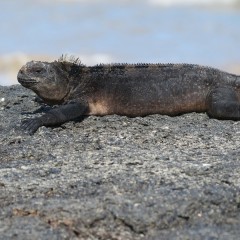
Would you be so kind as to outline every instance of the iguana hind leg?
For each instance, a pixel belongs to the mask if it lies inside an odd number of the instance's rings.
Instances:
[[[215,118],[219,119],[240,120],[240,105],[236,92],[233,88],[228,88],[220,87],[211,91],[207,99],[206,106],[207,104],[207,112],[209,116]]]

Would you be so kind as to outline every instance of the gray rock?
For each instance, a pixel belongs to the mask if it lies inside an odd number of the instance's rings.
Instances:
[[[81,121],[69,122],[60,127],[50,128],[42,127],[31,137],[18,129],[22,120],[34,116],[33,112],[40,108],[40,103],[36,101],[34,94],[18,85],[0,88],[0,239],[240,239],[240,122],[209,119],[207,115],[194,113],[173,117],[154,115],[141,118],[129,118],[122,116],[89,117]]]

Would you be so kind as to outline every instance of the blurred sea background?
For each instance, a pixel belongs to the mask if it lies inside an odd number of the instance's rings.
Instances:
[[[140,62],[163,63],[193,63],[212,66],[240,75],[240,0],[107,0],[1,0],[0,5],[1,12],[0,17],[0,85],[9,85],[17,83],[16,75],[20,67],[28,61],[33,60],[39,60],[52,61],[58,59],[63,54],[73,55],[80,58],[84,64],[91,65],[102,63],[127,62],[131,63]]]

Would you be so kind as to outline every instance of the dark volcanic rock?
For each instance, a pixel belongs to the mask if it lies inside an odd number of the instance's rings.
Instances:
[[[33,112],[40,108],[40,104],[36,101],[33,93],[18,86],[0,87],[0,221],[0,239],[7,239],[201,239],[240,239],[240,122],[209,119],[206,114],[188,114],[177,117],[155,115],[142,118],[129,118],[122,116],[89,117],[81,121],[69,122],[60,127],[50,128],[42,127],[32,136],[27,135],[19,130],[20,123],[24,118],[33,117]]]

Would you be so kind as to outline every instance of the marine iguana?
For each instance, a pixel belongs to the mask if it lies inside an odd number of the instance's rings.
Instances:
[[[145,116],[151,114],[161,114],[173,116],[185,113],[194,112],[206,112],[211,117],[219,119],[225,119],[240,120],[240,76],[221,71],[214,68],[191,64],[103,64],[92,66],[85,66],[77,59],[68,60],[63,56],[58,60],[50,63],[46,62],[34,61],[29,62],[20,69],[17,77],[19,82],[23,86],[32,90],[46,103],[50,105],[60,105],[52,109],[40,117],[28,120],[22,124],[22,128],[32,134],[41,126],[46,126],[59,125],[83,115],[109,115],[113,114],[124,115],[132,117],[139,116]]]

